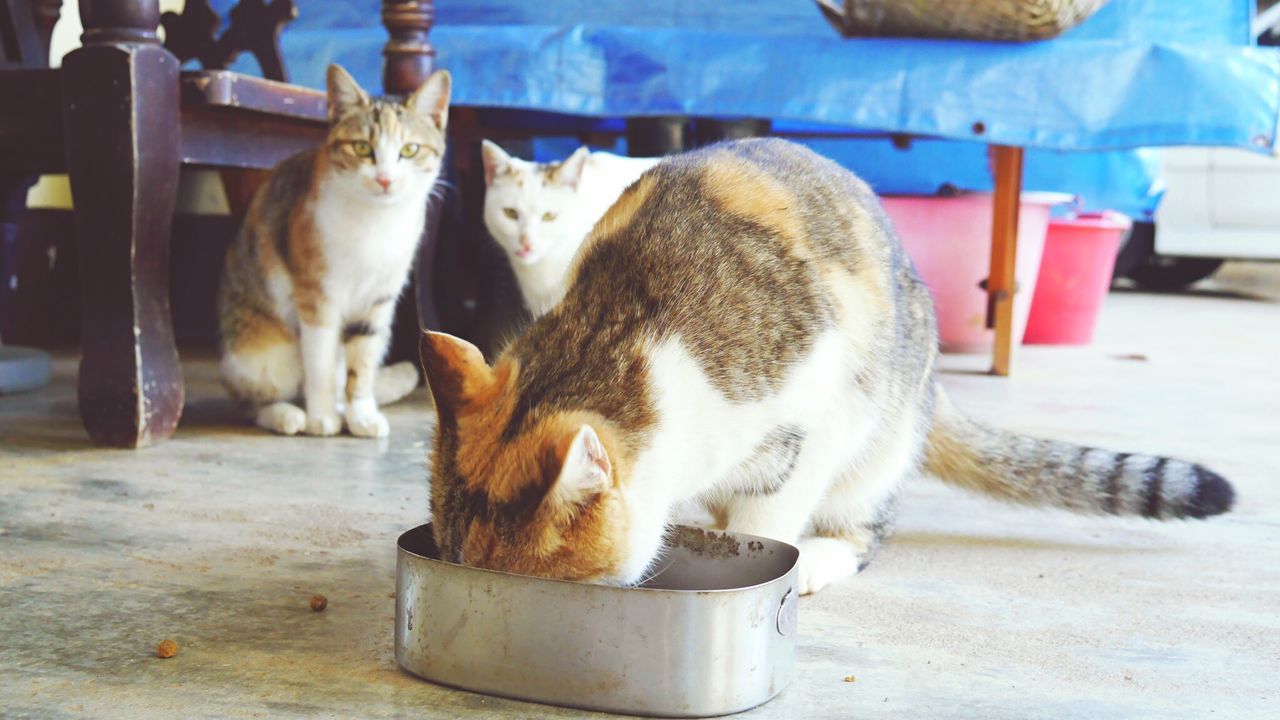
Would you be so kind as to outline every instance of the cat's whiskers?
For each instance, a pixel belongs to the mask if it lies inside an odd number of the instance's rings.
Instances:
[[[640,587],[650,582],[665,572],[672,567],[673,563],[668,563],[660,568],[655,568],[640,579],[631,585],[631,587]]]
[[[442,179],[437,179],[428,192],[428,196],[429,200],[434,200],[442,202],[446,201],[449,191],[456,191],[456,187],[452,184]]]

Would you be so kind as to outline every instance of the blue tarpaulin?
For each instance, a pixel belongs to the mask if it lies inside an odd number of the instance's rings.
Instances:
[[[436,0],[436,24],[430,35],[441,65],[453,72],[458,104],[609,117],[663,114],[769,118],[786,123],[803,123],[1066,150],[1090,150],[1185,144],[1270,148],[1275,145],[1280,101],[1280,51],[1250,46],[1248,34],[1252,0],[1113,0],[1083,25],[1056,40],[1021,44],[909,39],[840,39],[809,0],[657,1],[602,0]],[[363,83],[378,86],[385,38],[378,0],[322,1],[300,3],[300,16],[282,36],[285,55],[295,81],[320,88],[328,61],[341,62]]]
[[[454,103],[470,106],[567,114],[599,119],[662,114],[770,118],[779,131],[822,128],[902,133],[966,143],[948,146],[919,142],[905,155],[879,140],[812,141],[884,189],[933,193],[941,183],[974,190],[989,184],[981,144],[998,143],[1042,149],[1029,155],[1027,187],[1116,196],[1106,203],[1133,213],[1153,207],[1157,194],[1149,156],[1126,154],[1061,155],[1054,151],[1096,151],[1187,144],[1243,147],[1263,151],[1276,147],[1280,100],[1280,50],[1252,46],[1249,35],[1253,0],[1112,0],[1097,15],[1056,40],[1021,44],[885,38],[842,39],[824,20],[812,0],[648,0],[437,0],[431,41],[438,51],[438,64],[454,73]],[[385,39],[378,0],[323,1],[300,2],[300,16],[282,35],[286,61],[295,82],[321,88],[326,64],[339,61],[370,88],[379,85]],[[1068,182],[1093,184],[1093,188],[1067,187]]]
[[[987,146],[980,143],[940,140],[915,140],[904,150],[886,139],[808,138],[799,141],[860,175],[881,195],[935,195],[955,190],[990,191],[994,185],[987,163]],[[1090,212],[1113,210],[1137,219],[1150,219],[1163,195],[1157,151],[1146,149],[1100,152],[1071,152],[1034,149],[1027,152],[1024,167],[1025,190],[1068,193],[1078,197],[1078,202],[1069,209]],[[577,147],[577,140],[569,137],[540,138],[533,144],[533,158],[542,161],[564,158]],[[625,140],[611,147],[599,148],[625,154]]]

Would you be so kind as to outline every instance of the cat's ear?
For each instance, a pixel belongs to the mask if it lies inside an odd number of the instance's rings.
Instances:
[[[591,152],[588,147],[582,146],[573,153],[570,157],[563,161],[555,173],[555,182],[576,189],[582,177],[586,162]]]
[[[484,170],[486,186],[491,186],[495,177],[499,171],[507,166],[511,158],[500,146],[486,138],[482,143],[482,159]]]
[[[494,372],[486,363],[480,350],[465,340],[443,333],[426,331],[420,339],[420,355],[424,373],[432,393],[439,417],[443,421],[454,422],[459,411],[489,389],[495,382]]]
[[[327,89],[329,112],[329,118],[331,122],[341,117],[351,110],[368,106],[370,102],[370,98],[347,71],[337,64],[330,64],[327,71]]]
[[[431,75],[418,89],[407,98],[406,105],[419,115],[429,118],[439,129],[444,130],[447,123],[447,117],[451,91],[451,75],[445,70],[438,70]]]
[[[612,466],[603,444],[592,427],[584,424],[573,435],[566,437],[560,453],[561,467],[552,491],[558,501],[568,504],[581,503],[592,495],[608,489],[612,472]]]

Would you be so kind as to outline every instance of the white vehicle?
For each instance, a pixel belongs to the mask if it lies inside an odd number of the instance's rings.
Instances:
[[[1211,275],[1227,259],[1280,260],[1280,155],[1266,156],[1239,149],[1201,148],[1173,148],[1162,151],[1162,177],[1166,191],[1152,223],[1135,223],[1129,239],[1117,260],[1116,276],[1128,276],[1144,288],[1167,290],[1179,289]],[[1253,29],[1259,45],[1280,45],[1280,3],[1275,3],[1259,14]]]

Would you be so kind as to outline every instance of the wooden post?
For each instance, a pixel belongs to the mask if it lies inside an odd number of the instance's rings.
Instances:
[[[995,183],[990,271],[987,284],[988,300],[987,326],[995,328],[995,341],[992,374],[1006,376],[1010,373],[1012,352],[1015,341],[1013,334],[1013,300],[1017,291],[1015,275],[1018,225],[1023,168],[1023,149],[1019,147],[993,146]]]
[[[390,94],[408,94],[418,88],[434,70],[435,51],[428,41],[428,35],[434,23],[434,0],[384,0],[382,4],[382,20],[389,37],[383,51],[384,58],[383,91]]]
[[[170,437],[184,409],[184,388],[169,308],[169,245],[180,163],[179,97],[179,62],[161,46],[155,30],[161,19],[157,0],[80,0],[84,45],[66,56],[61,68],[66,159],[73,191],[82,304],[81,357],[78,390],[80,415],[87,432],[95,442],[122,447],[142,447]]]

